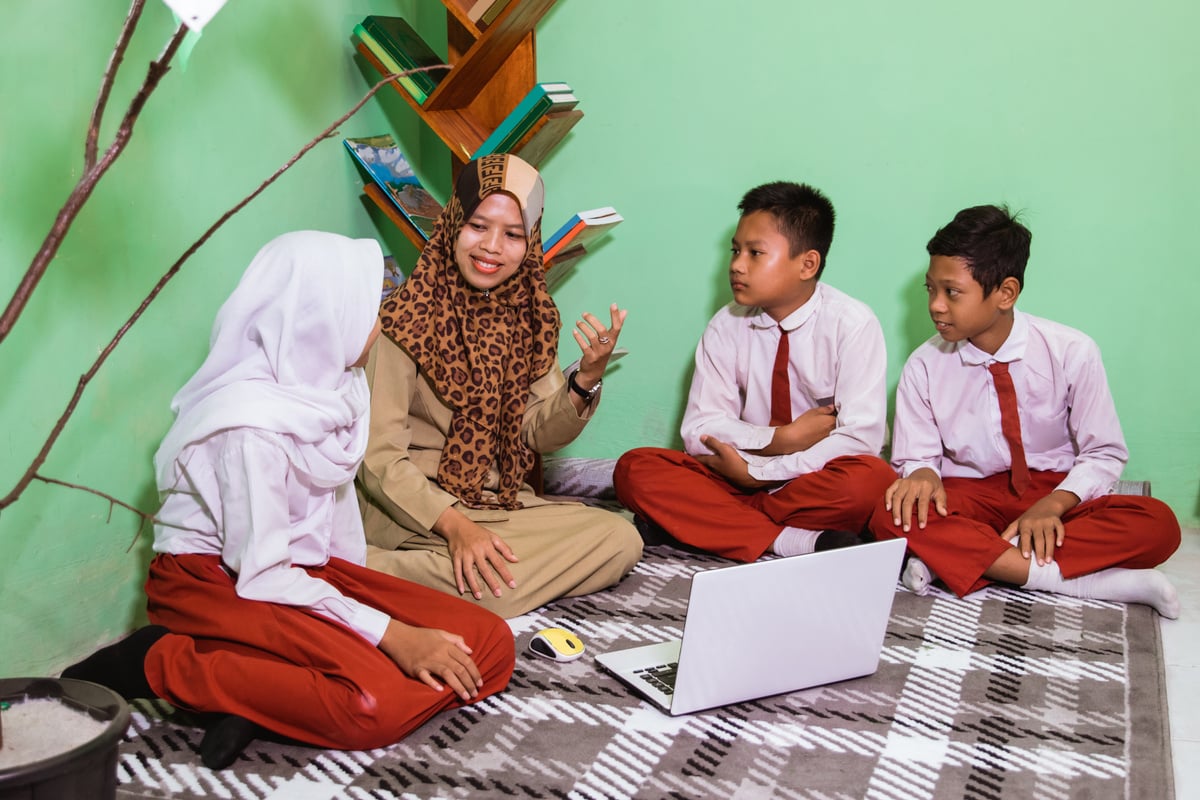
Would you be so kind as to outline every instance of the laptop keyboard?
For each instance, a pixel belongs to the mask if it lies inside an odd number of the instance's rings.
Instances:
[[[667,663],[635,670],[635,674],[655,688],[668,695],[673,694],[677,671],[677,662]]]

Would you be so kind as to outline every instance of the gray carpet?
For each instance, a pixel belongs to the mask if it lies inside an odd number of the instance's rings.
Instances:
[[[1170,798],[1174,796],[1158,621],[1147,608],[993,588],[961,601],[938,591],[921,598],[899,588],[879,670],[867,678],[678,718],[670,718],[633,697],[585,657],[569,664],[553,664],[523,651],[533,630],[557,624],[580,633],[592,652],[680,635],[690,574],[728,562],[659,545],[619,587],[587,597],[564,600],[511,622],[518,645],[518,665],[509,690],[479,704],[438,716],[399,745],[371,752],[337,752],[258,742],[231,769],[215,774],[200,766],[195,752],[202,732],[162,703],[137,703],[129,735],[121,747],[119,774],[122,798],[462,798],[980,798]]]

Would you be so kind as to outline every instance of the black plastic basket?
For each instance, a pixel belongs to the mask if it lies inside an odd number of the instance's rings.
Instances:
[[[0,700],[16,703],[29,699],[53,698],[106,724],[104,730],[95,738],[74,748],[41,760],[0,769],[0,800],[111,800],[116,797],[117,781],[116,773],[119,744],[130,723],[130,707],[118,694],[100,685],[80,680],[45,678],[0,678]]]

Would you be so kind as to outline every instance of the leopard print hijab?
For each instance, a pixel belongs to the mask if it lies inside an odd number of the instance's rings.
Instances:
[[[520,508],[517,494],[536,457],[520,436],[531,384],[557,366],[557,345],[562,322],[545,282],[540,228],[545,188],[535,168],[515,156],[499,153],[467,163],[411,275],[381,304],[382,333],[410,354],[442,400],[454,411],[438,470],[437,483],[470,508]],[[521,267],[511,278],[489,292],[479,291],[464,281],[453,252],[462,227],[486,196],[506,191],[520,206],[527,237],[527,250]],[[495,497],[483,494],[490,468],[494,463],[501,477]]]

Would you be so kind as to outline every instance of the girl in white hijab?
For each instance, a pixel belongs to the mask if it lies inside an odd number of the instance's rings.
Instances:
[[[206,361],[171,402],[177,417],[154,458],[162,504],[155,528],[154,557],[146,585],[150,625],[65,671],[62,676],[106,684],[128,698],[154,696],[183,709],[219,714],[201,741],[201,760],[212,769],[225,767],[262,731],[324,747],[365,750],[394,743],[440,710],[489,695],[506,687],[514,665],[512,633],[502,619],[462,600],[365,568],[365,539],[352,483],[367,446],[369,392],[361,365],[379,332],[378,311],[384,276],[378,243],[309,230],[282,235],[262,248],[217,316]]]

